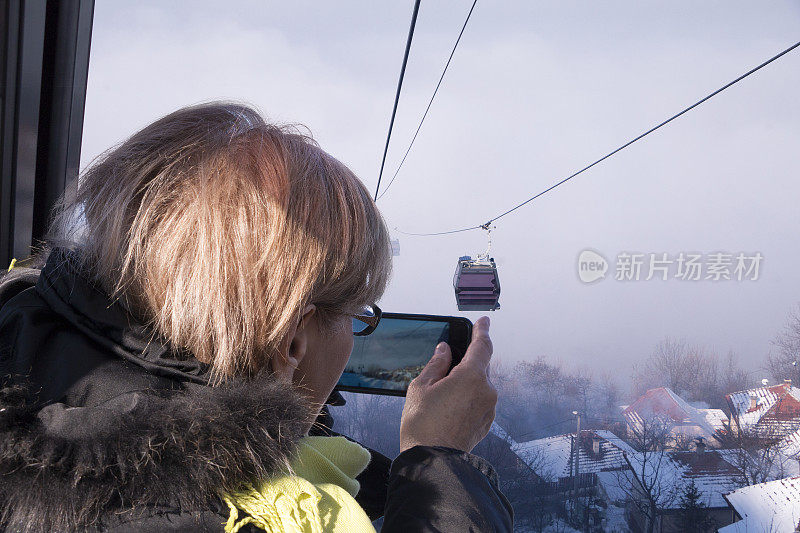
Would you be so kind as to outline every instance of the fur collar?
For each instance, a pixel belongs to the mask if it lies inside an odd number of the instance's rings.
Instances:
[[[263,478],[286,467],[311,417],[308,405],[291,386],[267,377],[258,380],[215,388],[191,384],[183,390],[168,392],[128,392],[94,407],[68,407],[57,402],[40,409],[29,391],[19,385],[0,389],[0,525],[11,531],[68,531],[96,524],[107,516],[132,517],[149,506],[176,507],[186,511],[207,510],[219,505],[218,492]]]

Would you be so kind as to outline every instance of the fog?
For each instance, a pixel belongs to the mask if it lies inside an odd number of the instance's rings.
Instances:
[[[800,295],[800,252],[797,247],[800,152],[800,50],[796,50],[661,130],[531,204],[496,222],[491,249],[500,269],[502,309],[491,314],[495,356],[509,362],[545,357],[571,367],[611,372],[623,382],[630,377],[632,364],[647,357],[663,337],[683,339],[723,354],[734,350],[759,382],[762,362]],[[392,188],[378,203],[401,246],[391,284],[381,304],[384,310],[457,315],[451,280],[458,256],[487,248],[482,230],[441,237],[410,237],[401,232],[435,232],[480,224],[577,170],[799,40],[800,6],[797,2],[679,2],[479,2],[417,142]],[[215,98],[252,102],[272,121],[304,123],[324,148],[349,165],[372,191],[375,187],[413,2],[129,2],[96,1],[82,156],[83,165],[148,122],[181,106]],[[386,168],[390,179],[410,140],[471,4],[465,1],[422,2]],[[615,280],[613,261],[621,253],[762,253],[763,260],[757,281]],[[589,247],[613,263],[605,279],[586,285],[577,276],[577,256]]]

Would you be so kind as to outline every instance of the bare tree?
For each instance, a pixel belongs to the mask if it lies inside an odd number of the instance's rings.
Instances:
[[[622,394],[617,381],[608,372],[604,372],[599,379],[596,390],[596,401],[595,405],[599,412],[600,418],[612,420],[617,419],[622,420],[620,405],[622,402]]]
[[[629,425],[627,439],[629,443],[639,452],[657,452],[664,451],[670,448],[672,438],[671,434],[672,422],[668,417],[655,415],[654,416],[642,418],[639,423]]]
[[[566,377],[565,382],[566,388],[565,392],[570,396],[575,398],[576,402],[576,408],[582,413],[588,414],[590,410],[590,403],[593,397],[597,387],[592,378],[592,373],[586,368],[584,368]]]
[[[790,469],[791,463],[796,460],[790,458],[783,453],[781,442],[784,435],[775,424],[757,428],[743,428],[734,435],[727,436],[722,443],[724,448],[730,448],[726,453],[731,462],[740,472],[736,480],[740,486],[752,485],[786,477],[792,473]]]
[[[730,392],[743,390],[748,387],[748,374],[740,367],[738,358],[734,352],[729,351],[725,359],[721,377],[721,385],[717,393],[722,398]]]
[[[636,395],[641,395],[648,389],[663,386],[668,387],[679,394],[691,388],[691,381],[696,370],[696,360],[689,356],[689,348],[685,341],[673,339],[668,337],[658,343],[650,357],[642,363],[634,366],[634,387]]]
[[[800,385],[800,304],[791,311],[781,333],[771,342],[777,350],[769,355],[767,359],[767,367],[772,377],[779,382],[785,379],[792,379],[796,386]]]
[[[555,478],[553,472],[553,460],[544,450],[536,449],[527,451],[524,460],[511,450],[512,441],[490,433],[472,452],[488,460],[496,469],[500,482],[500,488],[514,508],[517,523],[530,528],[537,532],[541,532],[551,524],[555,516],[555,508],[550,489]]]
[[[521,362],[512,367],[500,365],[491,372],[493,382],[499,393],[497,420],[513,436],[521,441],[561,434],[574,430],[574,416],[572,412],[577,410],[584,414],[584,419],[588,428],[606,428],[621,418],[618,406],[621,398],[618,386],[610,376],[599,379],[587,370],[567,371],[557,363],[551,363],[542,356],[532,361]]]
[[[499,398],[497,416],[502,426],[513,436],[527,440],[559,433],[569,429],[567,425],[559,426],[559,422],[571,419],[571,411],[579,407],[575,404],[580,400],[570,397],[566,384],[567,378],[558,366],[549,364],[544,358],[540,357],[531,362],[519,362],[500,379],[500,374],[493,374],[493,382],[498,390]]]
[[[657,344],[651,356],[638,365],[634,365],[633,374],[633,392],[639,396],[649,389],[659,387],[668,387],[681,396],[690,401],[704,403],[707,407],[725,408],[724,395],[729,392],[746,388],[747,374],[740,368],[735,354],[730,351],[724,359],[712,351],[699,346],[690,346],[686,342],[666,338]]]
[[[644,530],[648,533],[653,533],[660,511],[675,502],[679,491],[675,480],[671,478],[671,461],[667,452],[669,438],[669,426],[665,420],[657,418],[647,419],[633,428],[629,436],[631,444],[638,450],[634,455],[623,454],[629,468],[617,471],[617,481],[621,490],[625,493],[630,503],[645,520]]]
[[[696,444],[698,438],[679,432],[672,432],[669,437],[669,446],[676,451],[690,451]]]
[[[519,366],[512,367],[501,361],[493,361],[490,370],[490,378],[498,393],[498,402],[496,420],[505,431],[513,436],[523,435],[530,432],[532,414],[530,410],[527,396],[523,386]]]

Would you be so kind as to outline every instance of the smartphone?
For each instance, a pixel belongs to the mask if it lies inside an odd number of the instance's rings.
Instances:
[[[354,346],[344,372],[337,385],[337,390],[401,396],[405,396],[409,384],[421,371],[433,355],[436,345],[440,342],[446,342],[450,345],[453,357],[451,368],[460,362],[470,342],[473,324],[466,318],[460,317],[384,312],[377,327],[370,335],[354,338]]]

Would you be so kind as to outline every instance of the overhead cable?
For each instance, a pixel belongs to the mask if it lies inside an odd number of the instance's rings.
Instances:
[[[406,45],[395,98],[388,132],[384,151],[378,180],[374,197],[374,200],[377,200],[389,145],[400,96],[405,72],[416,23],[418,13],[421,0],[416,0],[414,7]]]
[[[629,141],[578,171],[509,209],[481,224],[447,231],[424,233],[405,232],[395,228],[398,233],[413,236],[431,236],[446,235],[480,229],[487,229],[495,221],[513,212],[556,188],[616,154],[705,102],[725,90],[800,46],[800,41],[791,46],[755,67],[696,102]]]
[[[474,0],[459,34],[452,49],[438,82],[408,147],[404,154],[400,163],[394,173],[392,178],[384,190],[376,199],[376,201],[384,196],[394,182],[408,155],[417,137],[434,100],[441,85],[445,75],[475,7],[477,0]]]

